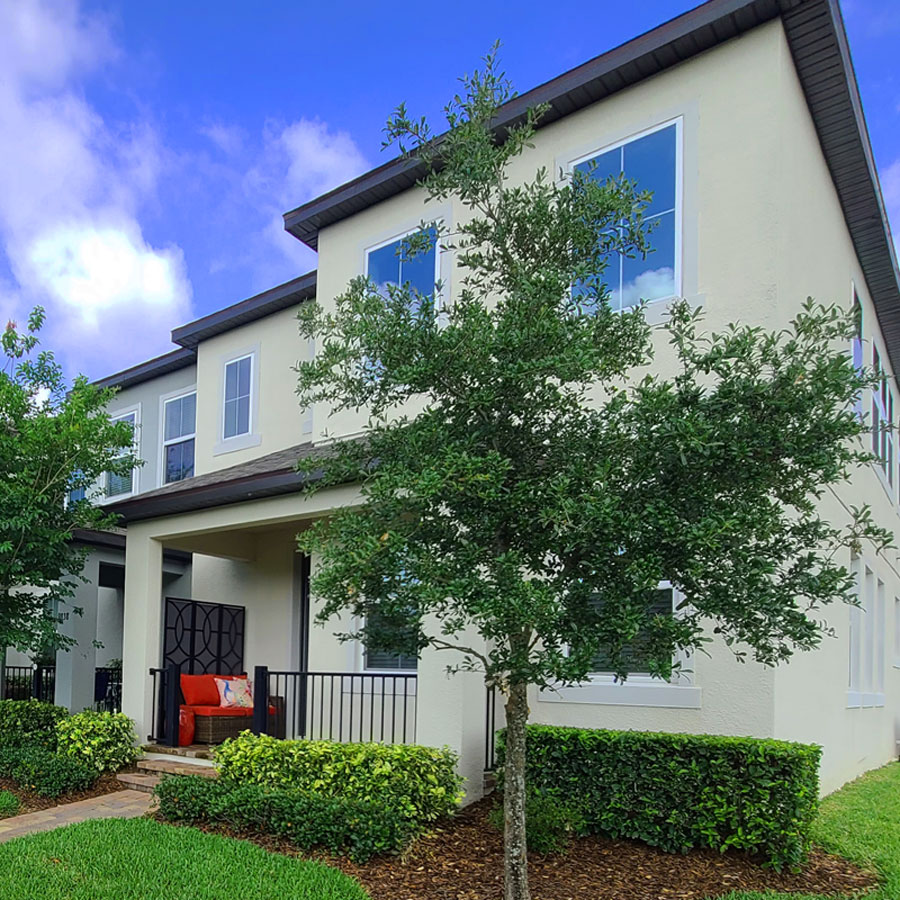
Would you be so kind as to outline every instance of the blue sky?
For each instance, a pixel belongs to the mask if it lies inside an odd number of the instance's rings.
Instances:
[[[653,0],[620,5],[572,0],[549,15],[547,4],[520,0],[512,17],[505,2],[458,0],[449,16],[445,5],[388,6],[339,0],[329,3],[174,0],[1,0],[0,5],[0,314],[18,320],[36,302],[50,313],[44,343],[58,352],[69,370],[100,376],[168,350],[170,328],[314,268],[316,255],[282,231],[281,213],[383,161],[381,126],[399,100],[436,120],[460,73],[472,69],[494,40],[501,39],[504,68],[520,90],[526,90],[696,5],[688,0]],[[895,0],[844,0],[843,6],[872,141],[895,231],[900,234],[900,93],[896,49],[900,42],[900,3]]]

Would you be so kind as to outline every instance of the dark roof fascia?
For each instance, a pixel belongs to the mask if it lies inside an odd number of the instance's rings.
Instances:
[[[154,496],[132,498],[108,506],[109,511],[118,515],[122,524],[148,519],[184,513],[299,492],[307,483],[320,480],[324,474],[324,470],[314,470],[307,478],[293,469],[264,473]]]
[[[113,532],[84,529],[74,529],[72,536],[72,542],[100,549],[106,549],[120,551],[124,554],[126,547],[126,535]],[[190,563],[192,558],[192,553],[173,549],[164,549],[164,558],[169,562]]]
[[[299,277],[177,328],[172,331],[172,342],[194,350],[201,341],[241,326],[315,297],[317,272],[313,270]]]
[[[196,355],[193,350],[180,347],[163,355],[109,376],[97,380],[92,383],[99,388],[117,388],[124,389],[147,381],[194,365],[196,361]]]
[[[500,111],[494,128],[501,140],[510,128],[524,119],[527,110],[545,102],[550,108],[538,125],[544,127],[574,112],[726,41],[778,16],[782,10],[779,0],[711,0],[507,102]],[[414,159],[397,157],[349,182],[284,214],[285,230],[316,250],[319,230],[412,187],[425,173],[423,165]]]

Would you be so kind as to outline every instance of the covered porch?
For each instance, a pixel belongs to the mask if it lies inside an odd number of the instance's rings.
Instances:
[[[477,797],[486,758],[486,702],[483,682],[477,674],[446,675],[447,660],[438,653],[425,653],[414,670],[370,666],[364,648],[355,642],[341,643],[333,633],[350,628],[349,622],[331,621],[325,628],[315,625],[316,608],[308,587],[315,562],[297,553],[296,534],[336,507],[358,502],[357,489],[348,485],[305,497],[296,489],[261,498],[244,487],[242,497],[226,502],[212,502],[199,491],[166,492],[166,506],[152,503],[155,492],[133,502],[127,518],[122,710],[135,721],[140,737],[160,744],[177,745],[180,713],[185,704],[183,675],[249,676],[255,701],[249,715],[228,722],[203,721],[199,736],[213,743],[246,728],[277,737],[447,745],[461,755],[461,768]],[[168,596],[161,585],[163,555],[172,550],[190,553],[193,561],[190,596]]]

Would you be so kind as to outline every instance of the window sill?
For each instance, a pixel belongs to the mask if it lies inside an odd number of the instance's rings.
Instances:
[[[241,435],[226,439],[216,444],[213,449],[213,456],[220,456],[232,452],[259,446],[261,443],[261,435],[257,433],[252,433]]]
[[[885,695],[882,693],[848,691],[846,697],[846,705],[848,709],[869,708],[885,708]]]
[[[671,684],[663,682],[652,683],[648,682],[640,683],[628,681],[623,684],[604,681],[594,681],[580,685],[542,690],[539,697],[540,701],[553,702],[686,709],[701,709],[702,689],[696,686]]]

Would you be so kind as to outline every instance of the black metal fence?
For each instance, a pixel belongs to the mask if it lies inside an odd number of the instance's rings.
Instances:
[[[378,742],[402,744],[414,743],[416,738],[417,702],[417,677],[415,673],[371,673],[270,671],[265,667],[256,667],[254,674],[254,731],[288,739],[303,738],[348,742]]]
[[[485,771],[494,771],[496,767],[496,734],[498,729],[497,714],[498,701],[496,686],[487,687],[485,725]]]
[[[342,742],[363,741],[393,743],[414,743],[416,735],[417,697],[415,673],[363,673],[271,671],[266,667],[256,667],[254,674],[254,713],[246,725],[256,732],[289,739],[310,738]],[[177,747],[181,699],[179,666],[150,669],[152,689],[151,740]]]
[[[32,698],[51,703],[54,701],[56,674],[56,666],[6,666],[5,671],[5,689],[3,699],[12,700],[27,700]]]
[[[121,712],[122,680],[122,672],[120,667],[96,667],[94,681],[94,707],[95,711],[116,712]]]

